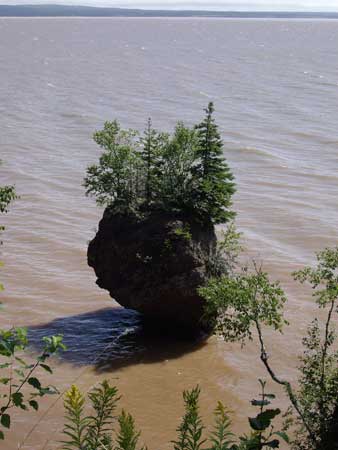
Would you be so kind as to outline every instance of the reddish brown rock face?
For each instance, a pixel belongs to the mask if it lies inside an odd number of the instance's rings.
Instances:
[[[164,214],[154,214],[142,220],[110,214],[106,211],[99,225],[99,229],[95,237],[90,243],[88,249],[88,264],[95,269],[98,286],[109,291],[110,295],[122,306],[139,311],[145,318],[156,323],[159,328],[172,329],[174,333],[179,330],[195,331],[203,328],[201,320],[203,313],[203,300],[197,293],[197,288],[205,283],[207,275],[208,259],[216,252],[216,239],[213,224],[203,225],[190,222],[187,218],[168,216]]]

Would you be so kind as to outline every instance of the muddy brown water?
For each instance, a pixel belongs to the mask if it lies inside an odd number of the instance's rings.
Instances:
[[[121,405],[132,413],[150,449],[168,449],[182,411],[181,391],[199,384],[202,388],[201,411],[207,422],[219,398],[233,411],[235,431],[247,430],[247,415],[253,412],[248,403],[258,392],[257,377],[267,377],[258,359],[256,342],[242,348],[213,337],[206,342],[190,343],[143,335],[137,314],[123,310],[95,285],[95,274],[86,265],[86,244],[93,236],[102,211],[90,199],[86,199],[81,185],[86,166],[98,159],[99,151],[90,136],[107,119],[118,118],[125,127],[143,128],[149,115],[157,128],[170,129],[178,119],[190,124],[199,121],[207,101],[214,100],[225,145],[225,154],[236,177],[238,188],[234,204],[239,229],[244,233],[245,259],[253,256],[262,261],[272,277],[280,279],[289,296],[286,312],[290,325],[283,337],[267,332],[267,342],[277,371],[291,380],[296,380],[297,356],[301,349],[301,337],[316,311],[308,291],[293,282],[289,273],[305,264],[313,263],[313,252],[337,243],[338,153],[337,119],[338,81],[338,29],[336,21],[117,19],[2,19],[0,23],[0,157],[5,162],[1,170],[1,184],[14,182],[20,197],[4,220],[6,227],[1,257],[6,263],[0,275],[7,289],[1,295],[4,306],[0,315],[1,326],[27,326],[35,350],[42,335],[63,333],[69,350],[52,363],[56,371],[51,381],[62,391],[75,381],[84,392],[106,377],[117,385],[122,395]],[[57,448],[63,421],[62,401],[51,398],[42,403],[39,413],[15,413],[13,429],[1,449],[14,450],[29,435],[23,448],[34,450]],[[278,394],[277,406],[286,407],[287,401],[271,382],[269,388]],[[49,406],[51,411],[37,423]]]

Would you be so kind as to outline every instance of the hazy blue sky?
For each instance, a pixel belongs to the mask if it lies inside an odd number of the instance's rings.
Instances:
[[[86,0],[0,0],[0,4],[37,4],[41,3],[66,4],[77,4],[97,6],[134,7],[160,9],[197,9],[220,10],[268,10],[313,11],[338,11],[338,0],[244,0],[178,0]]]

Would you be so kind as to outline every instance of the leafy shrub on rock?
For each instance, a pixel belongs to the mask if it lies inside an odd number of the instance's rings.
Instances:
[[[234,178],[223,156],[223,144],[213,117],[214,108],[211,102],[206,110],[206,117],[201,123],[193,128],[188,128],[182,122],[178,123],[172,136],[153,130],[150,118],[147,127],[142,137],[136,130],[122,130],[117,121],[105,122],[103,130],[94,133],[94,140],[104,150],[98,163],[88,167],[84,183],[86,194],[96,197],[97,203],[111,208],[114,213],[143,215],[156,211],[164,211],[168,213],[191,215],[195,220],[203,222],[224,223],[235,215],[231,210],[231,198],[235,191]]]

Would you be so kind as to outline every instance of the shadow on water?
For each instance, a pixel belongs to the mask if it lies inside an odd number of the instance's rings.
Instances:
[[[117,307],[113,308],[106,308],[91,312],[57,319],[45,324],[28,328],[28,336],[32,347],[37,350],[41,348],[42,337],[60,334],[64,335],[64,342],[67,347],[66,351],[61,353],[61,359],[76,365],[93,365],[97,371],[110,371],[141,363],[153,363],[177,358],[183,355],[197,350],[205,345],[206,338],[185,339],[181,337],[173,337],[175,330],[170,333],[161,333],[159,326],[156,331],[150,326],[143,323],[141,315],[133,311],[122,308]]]

